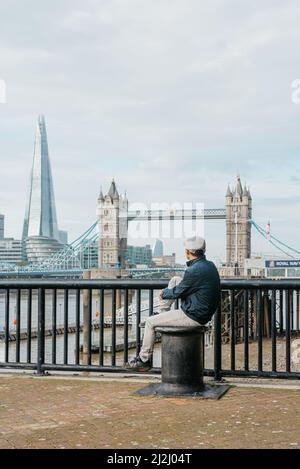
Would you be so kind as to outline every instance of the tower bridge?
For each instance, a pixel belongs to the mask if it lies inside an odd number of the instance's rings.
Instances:
[[[228,266],[232,266],[236,269],[243,268],[244,260],[251,256],[251,237],[252,199],[249,188],[242,184],[238,175],[235,188],[227,187],[225,208],[204,209],[203,207],[191,208],[175,208],[156,210],[129,210],[127,195],[119,194],[114,180],[112,180],[108,193],[104,196],[101,188],[98,199],[99,241],[98,248],[99,256],[98,260],[100,269],[114,265],[118,265],[123,269],[126,265],[126,253],[128,233],[128,223],[132,221],[143,222],[162,221],[209,220],[226,220],[226,261]]]
[[[192,209],[190,210],[186,209],[162,210],[128,211],[128,221],[170,221],[195,220],[199,219],[210,220],[221,220],[226,219],[226,209],[218,208],[220,209],[205,209],[201,210],[197,209]]]

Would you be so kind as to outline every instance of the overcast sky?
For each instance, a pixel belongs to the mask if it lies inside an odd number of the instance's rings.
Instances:
[[[121,191],[127,189],[129,202],[201,202],[206,208],[223,207],[227,183],[234,182],[237,172],[251,186],[255,220],[264,227],[270,217],[273,234],[300,249],[300,169],[299,162],[300,140],[300,105],[292,101],[292,82],[300,76],[299,50],[300,36],[300,1],[265,0],[246,2],[239,0],[111,0],[54,0],[48,1],[26,0],[0,0],[0,78],[7,82],[7,103],[0,105],[0,210],[6,217],[6,235],[21,236],[29,174],[32,161],[35,124],[38,113],[45,113],[60,229],[67,229],[72,240],[95,220],[97,195],[101,184],[106,191],[113,176]],[[205,230],[211,258],[223,258],[225,243],[225,222],[206,222]],[[253,234],[253,252],[271,252],[267,242]],[[166,251],[180,250],[180,241],[165,243]],[[135,244],[145,244],[144,239]]]

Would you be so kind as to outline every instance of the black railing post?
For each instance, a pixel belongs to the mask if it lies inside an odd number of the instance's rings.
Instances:
[[[57,291],[58,290],[54,289],[52,295],[52,363],[56,365],[56,343],[57,323]]]
[[[91,337],[91,333],[90,326],[91,328],[90,313],[90,293],[87,285],[84,285],[83,288],[83,343],[82,349],[83,353],[82,362],[83,365],[88,365],[88,361],[89,361],[88,357],[90,346]],[[90,270],[83,273],[83,278],[85,283],[86,280],[90,280],[91,274]]]
[[[105,292],[103,288],[100,291],[100,308],[99,312],[100,316],[99,337],[99,365],[102,366],[104,365],[104,301],[105,297],[104,296]]]
[[[291,371],[291,331],[290,310],[290,296],[291,294],[289,289],[287,289],[285,293],[285,324],[285,328],[286,350],[286,371],[289,372]]]
[[[249,294],[248,290],[244,290],[244,367],[245,371],[249,371]]]
[[[10,312],[10,291],[8,288],[5,293],[6,293],[5,304],[5,356],[4,360],[6,364],[7,363],[9,362],[9,344],[10,336],[9,332]]]
[[[76,291],[76,296],[75,317],[75,362],[78,366],[80,362],[80,308],[81,294],[81,290],[78,288]]]
[[[128,317],[129,297],[129,293],[128,289],[125,290],[124,305],[124,363],[127,363],[128,361]]]
[[[93,302],[93,289],[90,288],[88,292],[88,324],[87,345],[87,365],[91,365],[92,361],[92,338],[94,334],[93,333],[93,320],[92,316]]]
[[[296,334],[299,334],[299,328],[300,310],[300,292],[298,289],[296,292]]]
[[[141,290],[139,289],[137,290],[136,291],[136,354],[138,357],[141,347],[141,332],[140,328],[141,314]]]
[[[16,362],[19,363],[20,361],[20,332],[21,312],[21,289],[18,289],[17,292],[16,312],[16,319],[15,317],[16,323]]]
[[[64,327],[63,348],[64,348],[63,355],[63,361],[66,366],[68,363],[68,337],[69,331],[68,333],[69,315],[69,290],[65,288],[64,293]]]
[[[279,332],[282,336],[283,332],[283,291],[284,290],[280,289],[279,296]]]
[[[27,363],[31,362],[31,338],[32,332],[31,334],[32,324],[31,326],[32,320],[32,290],[30,289],[28,290],[27,305]]]
[[[276,290],[272,290],[271,309],[271,328],[272,348],[272,372],[276,372],[277,366],[277,358],[276,353],[277,355],[276,342],[276,313]]]
[[[42,368],[44,364],[45,358],[45,291],[43,288],[39,288],[38,291],[38,331],[37,364],[37,375],[43,375],[44,373]]]
[[[215,381],[220,381],[221,379],[221,362],[222,358],[221,341],[221,296],[220,299],[219,305],[216,312],[214,316],[214,377]]]
[[[112,321],[111,335],[112,333],[111,341],[112,339],[111,362],[112,366],[116,366],[116,293],[117,295],[116,289],[113,289],[112,292],[112,317],[111,315]]]
[[[236,317],[235,312],[235,294],[234,290],[231,290],[230,293],[230,331],[231,357],[231,369],[235,371],[235,347],[236,343],[235,324],[236,320],[235,322]]]
[[[258,372],[262,372],[263,370],[263,324],[262,303],[262,290],[259,288],[257,291],[257,324],[258,346]]]
[[[154,293],[153,289],[150,289],[149,292],[149,316],[152,316],[154,312],[153,307],[154,309]]]
[[[290,319],[291,325],[290,323],[291,331],[291,335],[294,329],[294,290],[291,290],[290,293]]]

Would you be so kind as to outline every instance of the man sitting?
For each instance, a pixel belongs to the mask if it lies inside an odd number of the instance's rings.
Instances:
[[[152,366],[152,357],[155,338],[155,328],[167,326],[192,327],[205,324],[210,321],[218,306],[220,297],[220,278],[216,267],[213,262],[207,260],[205,255],[206,247],[206,242],[202,237],[196,237],[187,238],[184,243],[187,262],[187,267],[182,279],[177,276],[172,278],[169,283],[168,288],[161,290],[160,295],[160,314],[148,317],[145,322],[145,329],[142,347],[139,356],[130,361],[125,367],[133,371],[148,371]],[[170,310],[172,303],[179,298],[181,299],[181,308]]]

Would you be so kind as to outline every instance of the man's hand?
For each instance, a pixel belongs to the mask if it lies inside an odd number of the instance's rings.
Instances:
[[[163,299],[163,295],[164,289],[162,289],[159,294],[160,299],[162,300]]]

